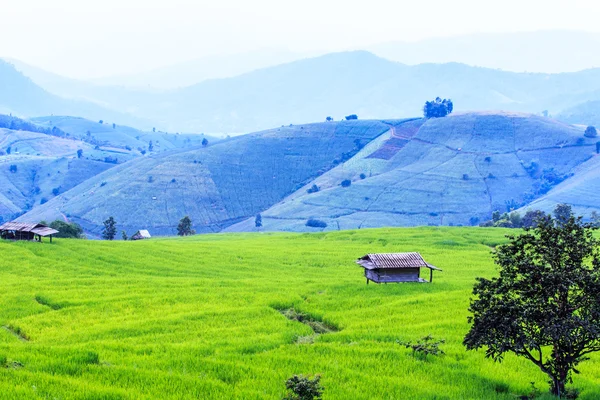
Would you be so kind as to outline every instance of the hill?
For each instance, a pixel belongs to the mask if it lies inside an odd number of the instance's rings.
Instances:
[[[91,179],[23,216],[21,220],[53,220],[63,214],[82,225],[88,232],[99,233],[104,220],[112,215],[117,221],[120,229],[130,232],[146,227],[154,234],[174,234],[179,219],[186,215],[191,217],[198,232],[213,232],[252,216],[278,202],[319,175],[350,158],[363,146],[390,128],[387,124],[377,121],[347,121],[284,127],[239,137],[191,150],[176,150],[162,154],[153,154],[118,166]]]
[[[494,363],[481,352],[467,352],[461,343],[467,331],[467,303],[476,277],[493,277],[497,272],[490,255],[490,247],[503,243],[508,230],[471,228],[419,228],[366,230],[316,234],[269,234],[213,235],[135,242],[106,242],[58,239],[52,244],[0,242],[0,327],[0,358],[7,366],[0,369],[0,390],[6,400],[43,397],[69,400],[82,398],[139,399],[272,399],[284,397],[284,380],[295,374],[321,373],[327,399],[378,399],[513,399],[531,392],[531,381],[543,392],[548,378],[527,360],[508,355],[503,363]],[[417,251],[444,271],[435,274],[433,284],[366,285],[362,273],[353,261],[368,252]],[[600,398],[600,357],[593,353],[573,378],[573,387],[581,389],[581,400]],[[421,360],[395,341],[414,341],[429,334],[447,341],[441,346],[447,355]],[[306,324],[286,319],[278,310],[292,308],[328,327],[328,333],[317,334]]]
[[[590,125],[600,127],[600,100],[595,101],[588,101],[565,110],[558,115],[558,118],[568,123]]]
[[[588,160],[595,154],[595,140],[584,138],[582,129],[545,118],[531,115],[508,113],[470,113],[429,120],[419,119],[393,122],[391,130],[366,146],[352,159],[322,175],[279,203],[262,213],[264,230],[312,231],[322,229],[305,225],[312,218],[325,222],[328,230],[349,229],[390,226],[431,225],[471,225],[490,218],[491,212],[498,210],[502,212],[528,203],[571,175],[576,167]],[[248,231],[254,229],[253,219],[228,227],[230,231]],[[352,185],[341,186],[344,180],[350,180]],[[316,192],[309,190],[314,184],[320,189]]]
[[[600,99],[600,69],[558,74],[532,73],[517,73],[453,63],[443,64],[423,64],[411,66],[387,60],[365,51],[329,54],[253,71],[235,77],[209,80],[184,88],[153,92],[101,86],[85,89],[80,97],[115,110],[119,110],[152,123],[139,125],[147,129],[153,126],[173,132],[242,133],[309,121],[323,121],[328,115],[338,120],[349,114],[355,114],[364,119],[405,118],[421,115],[422,104],[427,100],[440,96],[453,99],[457,111],[484,110],[505,110],[519,112],[540,113],[546,109],[552,116],[581,103]],[[122,120],[104,113],[90,119],[125,124]],[[88,115],[84,113],[62,113],[53,110],[54,115]],[[38,112],[34,115],[46,115],[51,114]]]

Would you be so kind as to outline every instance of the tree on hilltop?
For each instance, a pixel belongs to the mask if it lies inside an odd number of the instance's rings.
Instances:
[[[177,233],[179,236],[183,236],[194,235],[196,232],[192,228],[192,222],[189,216],[184,216],[179,222],[177,229]]]
[[[347,116],[344,118],[347,120],[357,120],[358,118],[359,117],[355,114],[352,114]]]
[[[451,99],[442,99],[438,97],[433,101],[427,101],[423,108],[424,117],[428,119],[431,118],[439,118],[444,117],[453,112],[453,103]]]
[[[111,215],[108,219],[103,222],[104,228],[103,227],[102,238],[105,240],[114,240],[114,239],[116,235],[116,223],[113,217]]]
[[[571,395],[565,385],[572,382],[572,373],[579,373],[577,365],[588,359],[589,354],[600,351],[600,242],[594,236],[594,226],[582,222],[582,218],[571,215],[565,220],[558,220],[548,216],[538,219],[535,228],[526,230],[518,236],[509,236],[509,243],[498,247],[494,255],[495,262],[500,268],[499,276],[491,279],[478,278],[473,290],[475,298],[471,300],[469,310],[472,315],[467,319],[471,327],[463,342],[469,351],[486,347],[486,357],[501,363],[506,353],[512,353],[530,361],[549,377],[551,394],[561,397]]]
[[[260,213],[256,215],[255,220],[255,227],[259,228],[263,226],[262,221],[262,217]]]
[[[207,147],[209,143],[207,139],[205,138],[204,137],[201,143],[203,147]]]

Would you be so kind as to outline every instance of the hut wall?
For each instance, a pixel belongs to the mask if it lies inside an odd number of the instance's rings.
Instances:
[[[366,277],[375,282],[414,282],[419,281],[419,268],[396,268],[394,269],[386,269],[370,270],[366,270]]]

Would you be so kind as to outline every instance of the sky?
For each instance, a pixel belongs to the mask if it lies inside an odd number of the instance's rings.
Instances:
[[[220,0],[216,1],[196,0],[3,0],[0,28],[0,57],[14,58],[68,77],[86,79],[148,71],[160,67],[216,54],[232,54],[263,49],[278,49],[303,53],[337,51],[362,48],[374,44],[393,41],[415,41],[426,38],[490,32],[513,32],[543,30],[583,30],[600,33],[600,2],[596,0],[504,0],[491,2],[487,0],[385,0],[301,0]]]

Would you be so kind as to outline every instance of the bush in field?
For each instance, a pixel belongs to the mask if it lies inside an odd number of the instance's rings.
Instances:
[[[320,228],[325,228],[327,227],[327,223],[323,221],[316,219],[312,219],[312,218],[308,220],[307,221],[305,225],[309,227]]]
[[[588,354],[600,351],[600,243],[594,236],[595,227],[570,214],[565,220],[562,214],[556,219],[549,217],[538,220],[536,228],[527,230],[518,236],[509,236],[509,243],[497,247],[494,258],[500,269],[499,277],[490,279],[478,278],[473,290],[474,298],[470,302],[468,323],[472,326],[463,341],[468,351],[486,347],[486,357],[501,363],[506,353],[511,353],[529,360],[548,376],[552,395],[563,397],[577,395],[564,387],[572,381],[572,373],[579,373],[577,365],[589,359]]]
[[[60,232],[54,236],[60,238],[73,238],[80,239],[85,237],[84,232],[82,228],[79,224],[75,223],[68,223],[64,221],[60,220],[55,220],[48,226]]]
[[[415,342],[404,342],[397,340],[398,344],[403,346],[412,350],[412,355],[414,358],[417,354],[422,357],[426,360],[428,355],[432,355],[434,356],[441,355],[445,355],[444,351],[440,349],[440,345],[445,343],[444,339],[439,340],[435,340],[432,335],[428,335]]]
[[[341,181],[341,186],[343,187],[347,187],[351,186],[352,181],[348,179]]]
[[[180,236],[185,236],[194,235],[196,232],[192,228],[192,222],[189,216],[184,216],[179,222],[177,229],[177,234]]]
[[[102,238],[105,240],[114,240],[114,239],[116,235],[116,223],[113,217],[112,216],[103,222],[104,228],[102,234]]]
[[[315,184],[313,184],[308,190],[307,188],[307,193],[309,193],[309,194],[318,192],[321,189]]]
[[[438,97],[433,101],[427,101],[423,108],[424,117],[428,119],[431,118],[439,118],[444,117],[453,112],[453,102],[449,99],[442,99]]]
[[[362,173],[359,175],[359,176],[361,180],[367,179],[366,178],[366,174]]]
[[[597,131],[595,127],[593,126],[588,126],[585,131],[584,136],[589,138],[593,138],[597,137]]]
[[[286,389],[288,390],[288,394],[282,400],[310,400],[321,399],[323,394],[324,388],[320,383],[321,375],[316,375],[312,378],[301,375],[294,375],[286,381]]]

